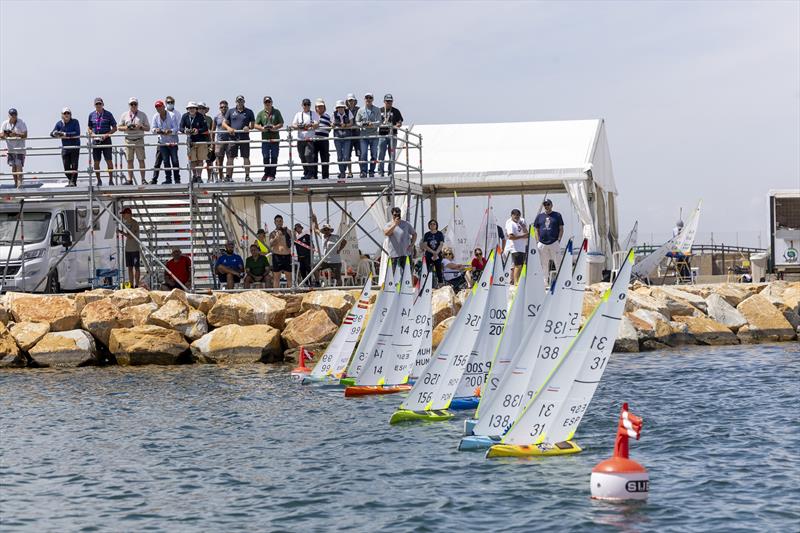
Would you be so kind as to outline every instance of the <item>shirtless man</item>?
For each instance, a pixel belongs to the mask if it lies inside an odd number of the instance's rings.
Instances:
[[[292,240],[290,232],[283,224],[283,217],[279,215],[274,216],[275,229],[269,235],[269,246],[272,252],[272,265],[273,287],[280,287],[280,283],[281,273],[285,274],[288,288],[292,286],[292,261],[290,248]]]

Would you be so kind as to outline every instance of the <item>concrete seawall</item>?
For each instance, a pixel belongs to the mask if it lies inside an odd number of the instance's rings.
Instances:
[[[9,368],[50,366],[63,367],[116,364],[123,365],[206,363],[234,364],[294,360],[300,345],[320,354],[357,298],[360,291],[328,290],[297,294],[276,294],[258,290],[236,293],[188,294],[176,289],[170,292],[129,289],[114,291],[100,289],[71,295],[37,295],[10,293],[0,296],[0,367]],[[635,352],[688,344],[713,345],[767,342],[796,341],[800,322],[800,283],[779,282],[766,283],[649,287],[634,282],[629,291],[628,303],[614,351]],[[456,294],[447,287],[435,291],[433,299],[434,347],[441,341],[466,297],[466,291]],[[589,285],[584,297],[583,316],[588,316],[609,284]]]

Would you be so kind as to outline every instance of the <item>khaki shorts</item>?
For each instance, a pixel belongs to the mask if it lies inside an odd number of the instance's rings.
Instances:
[[[141,161],[145,160],[145,154],[144,139],[133,140],[125,139],[125,151],[127,160],[130,161],[137,159]]]
[[[205,161],[207,157],[208,153],[208,144],[195,144],[190,147],[188,156],[190,161]]]

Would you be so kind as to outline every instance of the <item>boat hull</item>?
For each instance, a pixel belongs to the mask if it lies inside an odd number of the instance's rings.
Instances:
[[[459,398],[454,398],[448,407],[448,409],[455,410],[461,410],[476,409],[479,403],[480,398],[476,397],[463,397]]]
[[[566,441],[554,444],[524,445],[496,444],[490,447],[486,453],[486,458],[507,457],[531,457],[554,456],[575,454],[583,450],[573,441]]]
[[[501,440],[501,436],[492,436],[494,437],[479,435],[470,435],[461,439],[458,448],[459,451],[473,451],[486,450],[495,445],[500,444]]]
[[[464,419],[464,435],[469,436],[474,434],[474,428],[477,424],[478,420],[476,419]]]
[[[444,421],[452,419],[454,415],[446,410],[415,411],[400,409],[394,413],[390,419],[390,424],[395,424],[405,422],[429,422]]]
[[[344,378],[340,379],[339,384],[346,387],[355,385],[355,378]]]
[[[411,389],[411,385],[401,384],[403,385],[383,386],[349,386],[345,388],[345,397],[355,397],[375,395],[382,395],[399,393],[403,392],[407,392]]]

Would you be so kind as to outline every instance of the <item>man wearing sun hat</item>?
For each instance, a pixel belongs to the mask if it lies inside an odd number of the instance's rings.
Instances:
[[[312,215],[313,228],[315,233],[323,235],[322,251],[323,258],[327,253],[327,256],[320,266],[320,270],[331,269],[332,279],[336,279],[336,285],[341,284],[342,261],[340,253],[348,242],[344,238],[337,246],[336,244],[340,237],[333,232],[333,227],[329,224],[325,223],[320,226],[318,225],[316,215]]]
[[[62,110],[62,119],[57,122],[50,134],[51,137],[60,138],[62,145],[62,161],[66,176],[68,180],[67,187],[73,187],[77,185],[77,172],[79,163],[80,143],[80,138],[81,132],[78,120],[73,118],[70,107],[64,107]]]
[[[337,100],[333,117],[334,135],[334,142],[336,150],[339,169],[338,179],[344,179],[347,177],[352,177],[351,168],[349,163],[351,160],[351,135],[353,123],[343,100]]]
[[[140,171],[142,184],[145,184],[145,158],[144,133],[150,130],[150,125],[146,114],[139,110],[138,105],[138,99],[132,96],[129,100],[129,111],[122,114],[119,125],[119,129],[125,132],[125,150],[128,172],[128,179],[127,184],[133,184],[133,175],[134,157],[138,160]]]
[[[356,124],[356,117],[360,108],[357,104],[357,99],[354,93],[348,93],[345,102],[346,108],[351,124],[351,128],[349,131],[349,135],[351,143],[351,154],[355,151],[356,161],[360,159],[361,150],[360,149],[359,128]]]
[[[190,163],[192,175],[192,181],[196,183],[202,182],[201,175],[203,165],[207,155],[208,147],[207,141],[208,125],[203,116],[198,111],[198,104],[190,100],[186,107],[187,112],[182,116],[180,126],[180,131],[189,136],[189,141],[188,156]]]
[[[25,122],[18,118],[18,110],[11,107],[8,111],[8,120],[2,123],[0,130],[0,138],[6,139],[8,152],[7,156],[8,164],[11,168],[14,175],[14,179],[16,187],[21,187],[23,180],[23,170],[26,152],[26,139],[28,135],[28,131]]]

